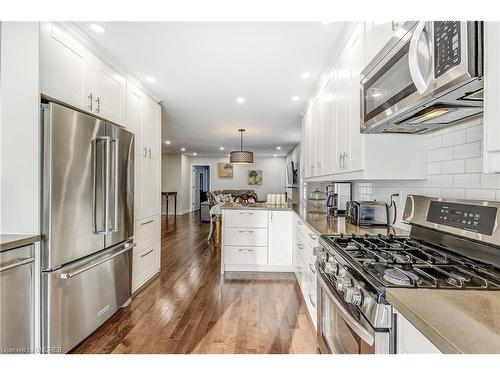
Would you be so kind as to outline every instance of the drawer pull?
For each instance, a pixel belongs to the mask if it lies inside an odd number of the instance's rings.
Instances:
[[[247,249],[241,248],[237,250],[240,252],[246,251],[248,252],[252,252],[255,250],[251,249]]]
[[[313,250],[313,256],[317,256],[317,255],[319,251],[319,247],[314,247]]]
[[[252,233],[255,231],[251,230],[240,230],[237,232],[242,233]]]
[[[312,296],[310,293],[308,294],[310,302],[314,308],[316,307],[316,303],[313,301]]]
[[[312,234],[309,234],[309,237],[313,240],[317,240],[318,238],[318,237]]]
[[[297,221],[298,226],[299,225],[303,225],[303,223],[301,221]]]
[[[155,221],[153,218],[152,220],[151,220],[141,223],[141,227],[143,225],[149,224]]]
[[[145,257],[154,251],[154,249],[152,249],[146,253],[141,255],[141,258]]]
[[[314,273],[312,274],[316,274],[316,271],[312,264],[309,263],[309,266],[310,270]]]
[[[301,251],[304,247],[301,243],[298,243],[297,246]]]

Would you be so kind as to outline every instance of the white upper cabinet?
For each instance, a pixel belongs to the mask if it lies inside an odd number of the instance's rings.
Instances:
[[[135,86],[128,82],[126,92],[127,90],[126,107],[126,127],[135,134],[135,154],[142,154],[142,116],[143,118],[142,112],[143,104],[145,96],[142,91]]]
[[[92,80],[91,94],[93,99],[93,111],[100,116],[113,122],[124,125],[126,116],[126,79],[110,66],[98,58],[92,58],[92,64],[88,64],[89,70],[89,75]]]
[[[41,62],[41,89],[43,93],[52,98],[61,100],[71,105],[89,111],[91,106],[90,89],[91,82],[87,78],[87,72],[88,66],[92,57],[89,51],[57,25],[52,23],[41,23],[40,37],[41,45],[40,64]]]
[[[40,37],[41,73],[41,92],[51,98],[68,104],[118,124],[124,125],[126,114],[126,79],[110,66],[93,54],[77,40],[55,23],[41,23]]]
[[[373,49],[379,50],[392,36],[392,22],[387,23],[357,23],[353,24],[345,39],[345,43],[331,64],[331,69],[323,76],[321,88],[316,96],[312,98],[303,120],[303,143],[302,150],[305,167],[305,179],[320,181],[328,180],[365,179],[423,179],[426,175],[425,165],[426,151],[421,137],[413,135],[397,135],[389,134],[365,135],[360,132],[361,120],[360,85],[361,73],[372,55],[376,54]]]
[[[485,34],[484,73],[485,79],[484,83],[485,87],[484,104],[484,173],[500,173],[500,75],[499,67],[500,65],[500,22],[485,22]]]

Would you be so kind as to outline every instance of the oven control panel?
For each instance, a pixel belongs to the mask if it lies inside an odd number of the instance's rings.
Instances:
[[[427,217],[427,221],[438,224],[446,225],[455,228],[487,235],[491,235],[494,229],[497,215],[497,208],[495,207],[472,205],[450,202],[430,201]]]
[[[435,79],[447,72],[451,68],[460,64],[461,60],[461,46],[460,23],[459,21],[434,21],[434,71]]]

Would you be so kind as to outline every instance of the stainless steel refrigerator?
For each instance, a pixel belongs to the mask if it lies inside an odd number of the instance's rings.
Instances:
[[[42,229],[43,235],[41,263],[42,333],[42,351],[47,352],[68,352],[108,319],[121,307],[129,303],[131,294],[131,267],[134,227],[134,136],[122,127],[55,103],[42,103],[43,155],[42,178]]]

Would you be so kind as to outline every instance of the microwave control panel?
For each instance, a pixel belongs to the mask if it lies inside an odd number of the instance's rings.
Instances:
[[[431,201],[429,205],[427,216],[427,221],[438,224],[445,225],[456,228],[487,235],[492,235],[495,226],[497,215],[497,208],[489,206],[482,206],[465,204],[449,202]]]
[[[446,73],[451,68],[460,64],[461,60],[461,46],[460,23],[459,21],[433,21],[434,36],[434,74],[436,78]]]

